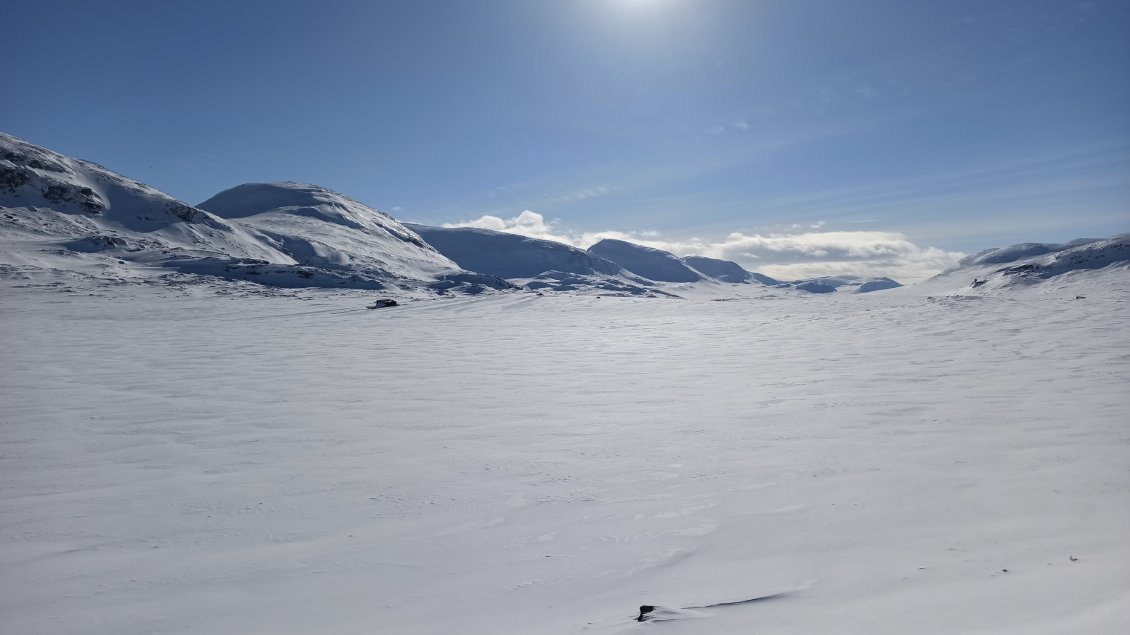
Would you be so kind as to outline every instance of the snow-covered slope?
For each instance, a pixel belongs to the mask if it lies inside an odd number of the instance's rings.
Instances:
[[[566,244],[508,233],[474,228],[446,228],[406,223],[407,227],[419,234],[426,242],[464,269],[505,278],[532,278],[549,271],[584,275],[620,275],[625,273],[619,265]]]
[[[0,265],[89,276],[116,281],[143,279],[172,271],[244,280],[277,287],[381,288],[479,291],[509,288],[508,278],[527,288],[634,295],[671,295],[659,287],[664,283],[716,282],[778,284],[773,279],[746,271],[734,262],[695,256],[679,259],[669,253],[618,240],[603,240],[585,252],[567,245],[486,230],[416,227],[428,240],[391,217],[343,195],[318,186],[291,182],[245,184],[223,191],[194,208],[155,189],[86,161],[72,159],[0,132]],[[808,290],[824,290],[823,282],[796,286]]]
[[[829,293],[836,292],[863,293],[902,286],[895,281],[885,277],[869,278],[847,275],[826,277],[788,282],[782,282],[767,276],[747,271],[735,262],[700,256],[689,256],[678,258],[668,252],[620,240],[605,239],[590,247],[589,252],[616,263],[631,273],[656,282],[689,283],[712,281],[735,284],[756,282],[763,285],[794,289],[814,293]]]
[[[1056,295],[1018,286],[999,297],[930,299],[895,292],[817,296],[752,285],[693,285],[734,298],[726,302],[519,294],[420,302],[370,312],[371,294],[291,292],[298,297],[258,297],[241,285],[73,287],[68,294],[0,279],[0,423],[0,632],[43,635],[199,634],[438,635],[1002,635],[1123,634],[1130,619],[1130,473],[1127,469],[1130,333],[1126,272],[1107,268],[1067,276]],[[670,607],[673,621],[656,624],[633,620],[641,604]]]
[[[76,253],[109,252],[116,256],[162,261],[195,256],[222,256],[253,259],[276,263],[293,263],[288,256],[250,235],[240,228],[145,185],[90,162],[69,158],[0,132],[0,225],[5,240],[0,249],[0,258],[7,262],[36,260],[36,255],[56,246],[73,247]]]
[[[682,262],[701,274],[722,282],[735,283],[748,283],[755,282],[765,285],[777,285],[781,282],[765,275],[747,271],[736,262],[700,256],[687,256],[682,258]]]
[[[813,293],[865,293],[882,290],[898,288],[901,284],[889,278],[883,277],[866,277],[846,275],[830,276],[780,283],[780,286],[793,288]]]
[[[913,287],[915,292],[926,292],[937,295],[981,295],[1020,287],[1055,288],[1091,276],[1099,270],[1130,272],[1130,234],[1122,234],[1106,239],[1081,239],[1062,244],[1027,243],[987,250],[965,258],[952,268]]]
[[[566,244],[478,228],[442,228],[409,223],[405,225],[415,231],[431,245],[466,270],[506,279],[527,289],[566,292],[593,292],[612,295],[670,295],[654,287],[654,283],[635,276],[613,262]]]
[[[671,282],[676,283],[697,282],[704,279],[703,275],[687,266],[683,261],[668,252],[616,239],[604,239],[588,248],[590,253],[613,262],[627,270],[641,277],[658,282]]]
[[[377,280],[387,280],[401,285],[426,284],[439,278],[460,273],[459,267],[424,241],[415,233],[391,217],[340,194],[318,186],[291,182],[243,184],[224,191],[198,205],[202,209],[246,227],[262,240],[302,265],[344,272],[350,275]]]
[[[1102,241],[1105,239],[1087,238],[1081,238],[1063,244],[1053,243],[1022,243],[1004,247],[988,249],[963,259],[951,269],[980,265],[1005,264],[1061,251]]]
[[[146,280],[175,272],[245,280],[276,287],[382,288],[478,291],[510,287],[502,280],[463,271],[390,217],[323,188],[290,183],[244,185],[222,193],[203,204],[212,211],[190,206],[153,188],[89,162],[70,158],[0,133],[0,265],[15,271],[46,271],[92,277],[115,282]]]

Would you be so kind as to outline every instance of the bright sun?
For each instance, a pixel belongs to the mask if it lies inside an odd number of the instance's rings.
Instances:
[[[634,9],[638,8],[643,9],[652,7],[666,3],[666,0],[613,0],[613,2],[622,6]]]

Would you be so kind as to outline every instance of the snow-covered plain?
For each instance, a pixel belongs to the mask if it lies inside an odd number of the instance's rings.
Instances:
[[[265,289],[248,283],[120,284],[77,278],[0,280],[0,459],[0,632],[25,634],[246,633],[404,634],[835,633],[1124,633],[1130,621],[1130,298],[1125,267],[1093,271],[1049,284],[931,298],[913,287],[863,295],[814,295],[750,285],[682,289],[683,300],[519,293],[412,301],[368,311],[372,292]],[[637,606],[700,607],[785,592],[773,600],[675,613],[685,619],[637,623]]]

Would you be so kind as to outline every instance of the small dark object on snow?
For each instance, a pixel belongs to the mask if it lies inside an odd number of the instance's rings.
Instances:
[[[698,609],[711,609],[743,605],[781,598],[791,595],[790,591],[783,592],[736,601],[716,603],[707,605],[683,607],[682,609],[673,609],[652,605],[640,605],[639,610],[639,615],[634,619],[639,622],[654,620],[659,621],[668,621],[687,616],[686,611],[692,611]]]
[[[1069,560],[1072,562],[1077,562],[1078,560],[1079,559],[1073,556],[1069,556]]]
[[[1074,298],[1077,300],[1082,299],[1086,299],[1086,296],[1080,295],[1078,295]]]
[[[398,306],[398,304],[395,300],[386,298],[377,300],[371,305],[367,308],[372,309],[384,308]]]

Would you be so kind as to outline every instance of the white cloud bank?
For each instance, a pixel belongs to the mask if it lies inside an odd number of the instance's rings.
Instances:
[[[489,215],[458,223],[446,223],[443,227],[473,227],[506,232],[568,244],[584,249],[603,239],[614,238],[664,250],[679,256],[698,255],[735,261],[747,269],[785,280],[791,280],[830,275],[852,274],[866,276],[887,276],[904,283],[921,281],[956,263],[964,254],[916,244],[900,233],[880,231],[823,231],[822,225],[796,226],[785,232],[762,234],[731,233],[718,240],[692,238],[681,240],[664,238],[655,232],[635,232],[609,231],[575,233],[562,230],[555,221],[546,221],[543,215],[528,210],[511,219]]]

